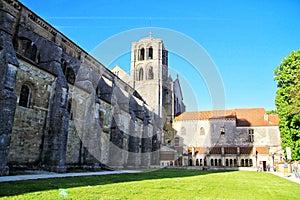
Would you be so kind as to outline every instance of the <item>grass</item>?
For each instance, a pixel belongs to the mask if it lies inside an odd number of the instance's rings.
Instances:
[[[135,174],[126,174],[65,178],[36,180],[32,180],[0,183],[0,199],[62,199],[58,193],[59,188],[63,188],[68,190],[68,195],[65,199],[156,199],[274,199],[297,199],[300,195],[299,184],[291,182],[271,174],[245,171],[210,171],[161,169],[160,170]]]

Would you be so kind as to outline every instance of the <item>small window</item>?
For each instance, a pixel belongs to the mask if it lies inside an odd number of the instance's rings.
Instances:
[[[248,131],[249,137],[249,142],[254,142],[254,130],[253,129],[249,129]]]
[[[218,160],[219,166],[222,166],[222,160],[220,159]]]
[[[30,87],[26,85],[22,85],[20,94],[19,105],[20,106],[28,108],[31,106],[31,91]]]
[[[151,46],[148,50],[148,58],[149,60],[153,59],[153,49]]]
[[[144,60],[145,53],[145,49],[143,47],[140,51],[139,61],[140,60]]]
[[[211,166],[214,166],[214,161],[215,160],[211,159]]]
[[[244,159],[241,159],[241,167],[244,167]]]

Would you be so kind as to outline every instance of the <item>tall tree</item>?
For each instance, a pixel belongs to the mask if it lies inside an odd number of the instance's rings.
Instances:
[[[279,125],[282,141],[282,145],[284,149],[287,147],[291,147],[292,151],[292,159],[296,160],[300,160],[300,50],[291,52],[286,58],[285,57],[275,71],[275,80],[278,82],[277,87],[276,98],[275,102],[280,120]]]

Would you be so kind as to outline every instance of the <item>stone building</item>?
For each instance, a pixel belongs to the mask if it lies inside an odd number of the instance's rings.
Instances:
[[[178,156],[168,162],[162,164],[169,165],[172,161],[175,165],[192,166],[199,166],[212,168],[229,167],[257,167],[258,163],[262,163],[265,169],[268,163],[272,166],[281,161],[283,157],[281,145],[281,140],[278,125],[278,116],[272,114],[268,115],[263,108],[251,108],[247,109],[237,109],[222,111],[212,111],[190,112],[186,112],[176,117],[173,126],[176,131],[176,135],[172,144],[175,148],[180,149]]]
[[[112,72],[57,30],[19,2],[14,0],[0,0],[0,154],[0,175],[5,175],[9,173],[9,166],[39,168],[57,172],[66,172],[68,168],[81,167],[95,170],[110,167],[114,168],[159,165],[160,156],[159,147],[165,140],[163,136],[172,132],[172,122],[174,116],[184,111],[180,87],[178,78],[174,81],[168,76],[167,53],[160,39],[149,38],[133,44],[132,63],[132,73],[125,79],[118,78],[116,69]],[[156,91],[149,95],[148,90]]]

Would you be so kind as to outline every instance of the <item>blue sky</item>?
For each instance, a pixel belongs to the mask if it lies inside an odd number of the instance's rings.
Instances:
[[[239,108],[263,107],[268,110],[275,109],[274,101],[276,90],[276,83],[273,79],[274,71],[281,61],[285,57],[293,50],[300,50],[300,2],[296,0],[276,1],[237,1],[233,0],[223,1],[219,0],[211,1],[182,1],[170,0],[160,1],[156,0],[148,1],[128,1],[116,0],[104,1],[100,0],[80,1],[54,0],[50,1],[22,0],[21,2],[59,30],[86,51],[90,52],[103,42],[112,36],[128,30],[147,27],[156,27],[170,29],[182,33],[202,46],[214,62],[222,78],[226,96],[226,109]],[[169,59],[171,71],[176,71],[182,79],[184,94],[186,86],[192,88],[195,98],[191,98],[188,94],[184,97],[188,110],[209,110],[213,108],[210,94],[207,88],[206,81],[200,78],[195,79],[189,70],[192,66],[185,59],[171,53]],[[125,55],[112,63],[128,70],[130,65],[129,56]],[[139,35],[137,39],[145,37],[147,35]]]

